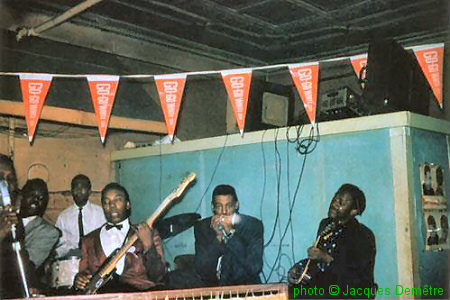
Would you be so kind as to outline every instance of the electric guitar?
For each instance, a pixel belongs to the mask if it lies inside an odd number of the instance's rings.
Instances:
[[[291,284],[295,284],[295,285],[308,283],[319,271],[319,263],[314,263],[314,260],[310,259],[303,259],[295,264],[291,269],[289,273],[293,275],[289,280]],[[337,223],[332,222],[327,225],[318,237],[312,247],[317,247],[318,245],[328,241],[333,234]],[[298,273],[301,275],[297,278]]]
[[[115,250],[105,261],[96,273],[92,277],[90,281],[82,292],[84,294],[95,294],[112,276],[116,266],[119,261],[136,241],[138,237],[137,233],[134,233],[122,247]],[[181,196],[183,192],[191,182],[195,179],[196,175],[195,173],[189,173],[172,193],[168,195],[146,222],[151,229],[154,223],[159,216],[169,205],[172,201]]]

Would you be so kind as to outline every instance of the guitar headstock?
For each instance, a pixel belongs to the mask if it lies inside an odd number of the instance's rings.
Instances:
[[[181,195],[190,183],[193,182],[196,177],[196,173],[189,173],[181,182],[175,189],[172,193],[173,198],[177,198],[181,196]]]
[[[174,200],[181,196],[184,191],[191,182],[195,179],[196,175],[195,173],[189,173],[180,183],[164,200],[157,209],[147,221],[147,224],[151,227],[153,227],[153,224],[158,216],[171,204]]]

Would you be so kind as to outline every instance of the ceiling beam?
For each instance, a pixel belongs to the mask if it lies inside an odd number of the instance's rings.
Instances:
[[[50,106],[44,106],[41,113],[40,119],[76,125],[92,127],[97,127],[96,117],[94,113],[87,112],[71,109],[62,108]],[[138,131],[159,134],[167,134],[166,126],[164,122],[153,121],[137,119],[115,116],[111,116],[109,128],[134,131]],[[0,100],[0,114],[25,117],[24,110],[22,102],[6,100]]]
[[[165,65],[169,72],[174,71],[178,72],[227,69],[264,63],[256,59],[246,57],[193,42],[166,35],[160,32],[153,31],[146,28],[128,28],[131,24],[116,22],[107,28],[97,29],[94,20],[85,19],[91,14],[85,13],[85,18],[77,18],[53,28],[40,34],[40,37],[109,53],[155,64],[160,67]],[[21,21],[15,20],[15,24],[1,24],[6,29],[13,31],[23,27],[30,27],[48,20],[48,15],[29,13]],[[0,10],[0,20],[4,12]]]
[[[103,0],[85,0],[84,2],[80,3],[74,7],[67,10],[62,14],[47,21],[33,28],[23,28],[17,33],[16,39],[19,40],[25,35],[30,36],[32,35],[35,36],[39,35],[42,32],[60,24],[66,21],[71,18]]]

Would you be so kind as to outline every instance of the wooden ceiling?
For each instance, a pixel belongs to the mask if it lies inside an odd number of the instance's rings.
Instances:
[[[449,41],[449,0],[222,0],[0,0],[0,67],[3,72],[36,72],[84,74],[160,74],[172,72],[219,70],[240,67],[253,67],[348,56],[366,52],[371,41],[381,38],[393,38],[405,46]],[[165,134],[163,118],[156,92],[147,82],[123,81],[118,93],[113,114],[125,117],[159,122],[149,132]],[[53,83],[45,104],[80,111],[88,114],[93,112],[85,81],[57,79]],[[0,100],[20,101],[20,94],[16,78],[0,78]],[[52,24],[53,20],[79,8],[84,5],[88,8],[74,12],[71,17]],[[199,98],[202,88],[194,91],[191,87],[191,98]],[[212,94],[214,98],[225,95],[220,86],[220,93]],[[205,81],[203,85],[219,89],[214,84]],[[192,113],[193,122],[187,122],[196,123],[198,116]],[[38,37],[28,37],[25,33],[33,33]]]
[[[446,41],[449,34],[448,0],[254,0],[87,0],[3,0],[3,16],[2,27],[15,31],[25,27],[32,28],[82,3],[98,2],[87,9],[74,15],[64,25],[44,31],[40,36],[79,46],[118,53],[156,64],[182,70],[187,69],[181,61],[161,59],[160,54],[153,53],[154,59],[140,54],[137,48],[150,49],[157,46],[174,51],[181,51],[237,65],[250,66],[291,62],[356,54],[366,50],[369,42],[375,38],[392,37],[404,44],[415,44]],[[124,44],[125,39],[133,41],[132,50]],[[111,50],[110,43],[114,44],[115,50]],[[122,46],[127,50],[121,51]]]

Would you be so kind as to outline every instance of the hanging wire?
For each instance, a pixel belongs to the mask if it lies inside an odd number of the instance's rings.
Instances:
[[[221,160],[223,154],[227,144],[228,136],[229,136],[228,133],[225,137],[224,145],[223,145],[215,166],[214,170],[207,187],[206,188],[195,210],[195,212],[199,212],[198,211],[204,198],[210,187],[212,183],[216,173]]]
[[[284,231],[280,236],[278,251],[276,258],[266,279],[266,284],[273,272],[277,269],[277,274],[281,280],[285,280],[285,268],[281,264],[281,258],[285,256],[289,257],[288,255],[282,252],[282,246],[289,227],[291,231],[292,244],[294,240],[293,232],[292,215],[300,185],[304,172],[307,156],[315,150],[320,139],[319,130],[317,125],[312,127],[307,137],[302,139],[301,137],[303,129],[303,125],[296,127],[296,135],[293,139],[289,135],[289,127],[286,133],[286,138],[288,142],[294,144],[295,150],[299,155],[303,155],[303,159],[297,184],[292,201],[289,200],[289,217],[284,229]],[[293,256],[293,262],[295,262],[293,245],[291,248]],[[291,261],[289,258],[290,265],[292,265]],[[276,146],[275,151],[278,151]],[[281,277],[280,274],[284,274]]]

